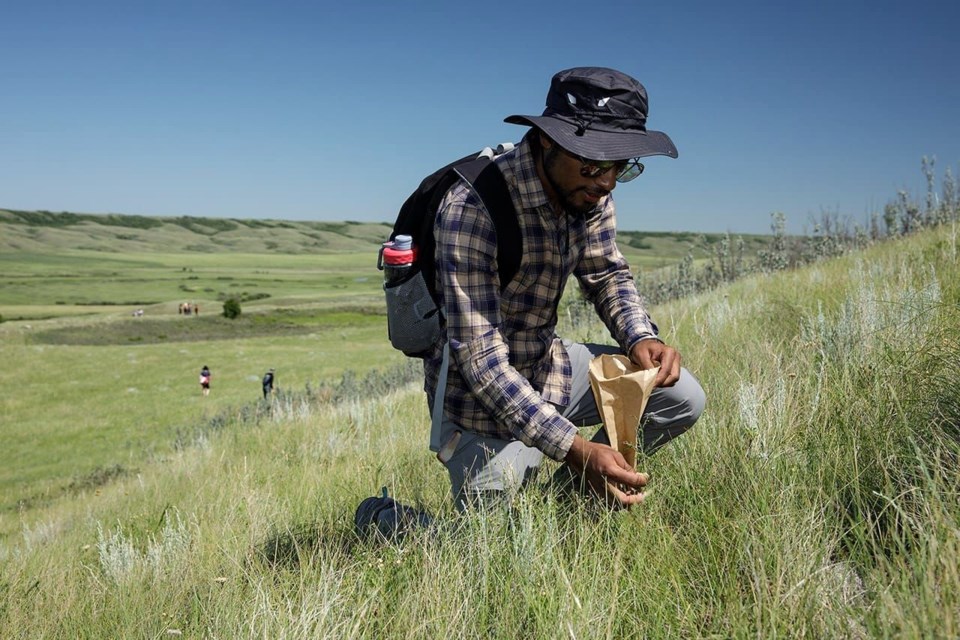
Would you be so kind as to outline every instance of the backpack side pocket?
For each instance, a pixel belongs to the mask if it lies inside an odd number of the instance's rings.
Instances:
[[[410,356],[420,355],[436,343],[441,334],[441,314],[428,289],[422,272],[417,272],[414,276],[393,286],[385,286],[389,338],[392,346]]]

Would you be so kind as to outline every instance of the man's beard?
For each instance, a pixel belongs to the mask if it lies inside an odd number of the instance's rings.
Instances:
[[[595,189],[589,189],[585,187],[581,187],[571,190],[562,189],[551,174],[561,152],[554,147],[544,151],[543,158],[544,174],[557,197],[564,212],[569,215],[576,218],[586,218],[600,209],[601,201],[594,205],[590,204],[576,205],[571,197],[579,191],[588,191],[602,197],[610,194],[607,190]]]

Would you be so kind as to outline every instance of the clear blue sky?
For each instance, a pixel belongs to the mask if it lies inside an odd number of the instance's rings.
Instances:
[[[650,127],[669,133],[679,148],[679,159],[650,158],[644,176],[616,190],[620,229],[767,232],[771,211],[784,211],[794,231],[825,211],[862,219],[904,189],[922,197],[921,156],[936,156],[939,176],[947,166],[957,175],[960,158],[960,3],[937,0],[853,2],[563,2],[485,1],[251,2],[221,0],[81,2],[5,2],[0,21],[0,208],[255,218],[388,221],[421,177],[449,160],[491,143],[519,139],[526,129],[501,122],[507,114],[540,114],[551,75],[562,68],[585,65],[612,66],[632,74],[647,86],[651,102]]]

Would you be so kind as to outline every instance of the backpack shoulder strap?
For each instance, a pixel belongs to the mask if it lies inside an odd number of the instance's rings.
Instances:
[[[522,237],[518,218],[504,175],[489,158],[483,157],[456,167],[455,172],[470,184],[483,202],[492,219],[497,236],[500,291],[504,290],[519,270],[522,253]]]

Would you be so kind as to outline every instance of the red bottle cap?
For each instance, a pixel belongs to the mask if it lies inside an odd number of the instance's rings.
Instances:
[[[408,249],[397,249],[391,246],[383,246],[383,260],[384,264],[394,266],[412,264],[416,259],[416,248]]]

